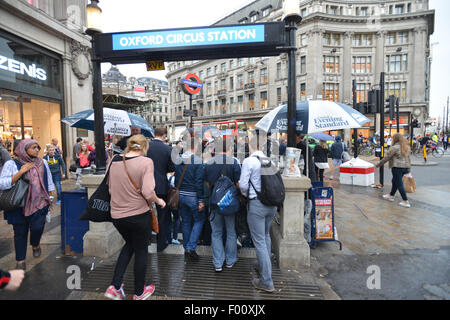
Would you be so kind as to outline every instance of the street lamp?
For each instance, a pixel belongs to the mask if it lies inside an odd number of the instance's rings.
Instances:
[[[295,53],[297,49],[296,44],[296,36],[297,24],[301,22],[302,18],[300,15],[300,0],[284,0],[283,7],[283,19],[286,25],[286,32],[289,41],[288,52],[288,111],[287,115],[288,121],[288,147],[296,148],[296,74],[296,62]]]
[[[104,124],[102,96],[101,64],[101,61],[96,56],[95,37],[101,33],[101,15],[102,11],[98,5],[99,0],[91,0],[91,3],[86,6],[87,18],[87,25],[86,34],[91,36],[91,57],[93,69],[92,73],[93,83],[93,98],[94,120],[94,132],[96,151],[96,157],[95,161],[96,167],[96,174],[103,174],[106,170],[106,157],[104,137]]]

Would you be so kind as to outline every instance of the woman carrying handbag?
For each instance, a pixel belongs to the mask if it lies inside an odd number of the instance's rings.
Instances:
[[[165,202],[156,196],[155,190],[154,169],[153,161],[146,157],[148,149],[148,140],[142,135],[136,135],[129,138],[125,152],[125,157],[114,157],[109,172],[108,184],[111,197],[111,216],[113,224],[125,240],[125,244],[121,251],[117,261],[112,282],[104,296],[114,300],[121,300],[125,299],[122,282],[124,274],[134,253],[135,257],[134,269],[135,289],[134,300],[146,300],[152,295],[155,289],[154,285],[145,285],[149,239],[151,234],[151,213],[152,201],[165,208]]]
[[[17,158],[6,162],[0,176],[0,190],[7,190],[13,187],[23,176],[28,179],[29,183],[28,191],[26,195],[24,207],[11,210],[4,213],[8,224],[13,224],[14,234],[14,241],[17,265],[16,269],[26,270],[26,266],[25,262],[26,256],[28,237],[30,231],[30,242],[33,248],[33,256],[37,259],[41,254],[40,241],[43,233],[47,214],[52,201],[49,192],[54,193],[55,188],[50,170],[46,161],[39,157],[39,152],[41,148],[36,140],[24,139],[17,146],[14,152]]]

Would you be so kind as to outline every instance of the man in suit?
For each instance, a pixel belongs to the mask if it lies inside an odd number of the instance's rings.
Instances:
[[[158,197],[167,202],[167,197],[169,188],[169,184],[167,174],[175,171],[175,167],[172,161],[171,156],[172,149],[164,143],[167,136],[167,128],[156,128],[154,132],[155,138],[154,140],[149,142],[149,148],[147,156],[153,160],[154,164],[155,191]],[[162,208],[157,205],[159,229],[159,233],[157,236],[157,251],[160,252],[166,248],[168,244],[168,231],[169,219],[171,218],[169,206]]]

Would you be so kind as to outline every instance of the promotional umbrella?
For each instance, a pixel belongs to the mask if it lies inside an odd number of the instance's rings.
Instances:
[[[299,134],[305,134],[318,133],[326,131],[356,128],[362,127],[366,123],[371,121],[367,117],[351,107],[343,104],[329,101],[316,100],[316,101],[297,102],[296,109],[296,132]],[[280,132],[287,132],[288,125],[287,114],[287,105],[282,105],[272,110],[263,117],[256,125],[256,127],[266,132],[273,130],[277,130]]]
[[[323,133],[313,133],[315,134],[311,134],[310,136],[318,140],[329,141],[334,141],[335,139],[335,138],[327,134]]]
[[[132,126],[140,128],[143,135],[147,137],[154,137],[154,129],[148,122],[138,115],[126,112],[127,111],[108,108],[103,108],[104,122],[105,134],[126,136],[130,135],[130,126]],[[71,127],[84,129],[94,131],[94,112],[93,108],[88,110],[82,111],[61,119],[62,122],[67,124]]]
[[[330,101],[318,100],[311,100],[303,102],[297,102],[296,107],[296,130],[297,134],[307,134],[318,133],[326,131],[356,128],[362,127],[366,123],[371,121],[358,111],[347,105]],[[287,132],[288,126],[287,112],[288,108],[287,104],[278,107],[272,110],[263,117],[256,125],[256,127],[266,132],[270,132],[277,129],[280,132]],[[306,172],[308,177],[308,148],[306,148],[306,154],[305,158]]]

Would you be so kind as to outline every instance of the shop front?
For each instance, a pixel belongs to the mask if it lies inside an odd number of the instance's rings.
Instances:
[[[61,69],[61,58],[56,54],[6,32],[0,30],[0,136],[4,144],[12,154],[14,145],[18,140],[33,138],[42,146],[41,157],[46,146],[54,137],[62,144],[62,131],[60,120],[62,116],[62,104],[63,98],[62,93],[63,83]]]

